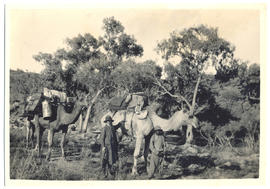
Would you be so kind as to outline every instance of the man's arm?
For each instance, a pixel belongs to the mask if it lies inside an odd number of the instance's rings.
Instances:
[[[101,148],[103,149],[105,147],[105,143],[106,131],[106,127],[107,126],[103,127],[103,129],[101,133],[100,139],[101,141],[100,140],[101,144]]]
[[[154,137],[156,136],[153,135],[150,140],[150,144],[149,149],[150,149],[152,153],[157,154],[156,151],[155,147],[154,146]]]

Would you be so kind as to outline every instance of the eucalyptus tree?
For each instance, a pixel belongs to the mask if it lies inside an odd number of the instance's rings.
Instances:
[[[197,103],[197,97],[198,91],[202,78],[205,74],[208,68],[212,68],[218,70],[224,65],[231,65],[234,59],[234,53],[235,47],[229,42],[219,36],[217,28],[208,27],[204,25],[199,25],[201,26],[187,28],[180,31],[173,31],[168,39],[161,40],[158,44],[156,50],[168,63],[173,59],[178,61],[176,65],[171,64],[167,64],[165,71],[168,77],[165,81],[156,80],[156,84],[167,94],[181,102],[185,103],[189,110],[189,115],[193,116],[195,112],[197,113],[205,107],[199,107]],[[193,88],[192,95],[186,90]]]
[[[171,58],[178,58],[178,64],[175,66],[171,64],[168,65],[166,70],[165,70],[170,77],[174,77],[177,81],[176,85],[184,86],[188,85],[194,88],[193,92],[192,99],[186,97],[184,93],[182,93],[179,89],[178,94],[173,94],[165,87],[160,82],[160,86],[164,89],[164,91],[172,96],[177,98],[185,102],[189,109],[190,116],[194,114],[196,103],[196,98],[199,86],[203,75],[207,69],[211,66],[217,70],[223,65],[231,64],[233,60],[234,46],[224,39],[219,36],[217,28],[208,27],[203,25],[196,27],[192,27],[185,29],[181,31],[173,31],[168,39],[165,39],[158,43],[156,50],[166,61],[170,61]]]
[[[111,73],[123,60],[131,57],[142,56],[143,52],[142,46],[138,44],[134,36],[126,34],[124,26],[117,20],[113,17],[103,19],[103,25],[104,35],[96,38],[89,33],[83,35],[79,34],[75,37],[66,39],[66,43],[67,47],[58,50],[52,54],[46,53],[40,53],[33,56],[34,59],[42,63],[45,67],[42,74],[44,77],[48,87],[51,88],[60,90],[72,95],[79,93],[88,93],[92,100],[91,100],[87,111],[83,129],[85,132],[91,110],[93,105],[101,93],[105,91],[113,91]]]
[[[88,121],[92,107],[99,95],[103,92],[108,93],[114,91],[113,84],[111,75],[112,71],[123,61],[121,60],[137,56],[142,56],[143,50],[142,46],[138,44],[135,38],[131,35],[126,34],[124,26],[117,20],[114,17],[104,18],[102,28],[104,32],[104,36],[99,36],[98,39],[89,34],[85,34],[84,37],[69,39],[68,43],[71,48],[66,54],[66,58],[69,62],[73,62],[69,67],[75,67],[75,72],[73,75],[73,80],[74,82],[86,87],[87,91],[91,94],[92,98],[86,114],[85,121],[83,125],[83,131],[86,131]]]

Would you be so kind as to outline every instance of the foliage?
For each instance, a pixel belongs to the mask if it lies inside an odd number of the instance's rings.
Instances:
[[[10,70],[10,103],[14,103],[14,101],[17,101],[24,102],[25,99],[30,95],[40,90],[40,88],[43,84],[42,80],[39,74],[35,73],[27,72],[20,70]]]
[[[181,31],[173,31],[168,39],[164,39],[158,42],[156,50],[166,62],[162,67],[152,60],[137,62],[135,58],[143,55],[143,47],[136,40],[134,36],[126,33],[123,25],[113,17],[103,19],[103,35],[94,37],[91,33],[79,34],[75,37],[66,39],[66,47],[62,48],[51,54],[41,52],[33,56],[36,61],[43,64],[46,68],[39,74],[20,71],[10,71],[10,102],[12,103],[16,100],[24,99],[30,94],[38,91],[45,87],[67,92],[69,96],[89,93],[92,100],[90,104],[96,104],[89,112],[96,114],[92,118],[97,122],[101,113],[106,110],[106,104],[112,96],[121,95],[125,93],[144,92],[149,98],[150,103],[158,102],[160,106],[156,111],[166,119],[179,109],[189,109],[192,115],[197,116],[201,124],[202,134],[206,137],[208,142],[215,145],[221,145],[222,136],[226,138],[229,130],[234,138],[231,142],[233,146],[242,145],[248,146],[255,151],[257,150],[260,127],[259,117],[260,113],[260,65],[233,58],[235,47],[229,42],[219,36],[218,29],[202,25],[185,29]],[[209,68],[215,69],[216,73],[212,74],[205,72]],[[220,139],[215,139],[216,134]],[[173,60],[178,60],[174,64]]]
[[[118,21],[113,17],[108,17],[110,18],[105,18],[103,21],[103,29],[105,32],[104,36],[99,38],[104,48],[107,53],[106,53],[110,58],[115,57],[120,60],[124,57],[128,58],[134,56],[142,56],[143,50],[142,46],[137,44],[136,43],[136,39],[132,36],[125,33],[124,32],[124,26]]]
[[[208,27],[204,25],[200,25],[200,26],[188,28],[180,32],[176,31],[172,32],[169,39],[163,40],[158,44],[157,48],[157,52],[161,53],[162,57],[167,60],[172,57],[177,56],[179,57],[181,61],[185,62],[191,69],[195,67],[198,72],[203,71],[210,63],[218,67],[223,64],[229,63],[233,55],[234,47],[227,41],[219,37],[217,28]]]
[[[162,69],[153,61],[146,61],[141,63],[137,63],[131,60],[127,60],[129,61],[124,62],[117,67],[116,68],[112,73],[112,79],[116,88],[123,90],[130,93],[139,92],[140,92],[144,91],[146,95],[150,97],[156,95],[152,92],[156,92],[155,87],[157,87],[153,84],[155,80],[155,78],[160,78]]]
[[[178,59],[178,64],[175,66],[169,64],[165,70],[168,77],[170,77],[168,85],[174,88],[177,86],[178,89],[172,93],[182,91],[185,89],[189,90],[189,93],[181,94],[180,96],[182,101],[186,103],[190,111],[190,114],[193,115],[196,107],[196,101],[200,83],[204,73],[206,69],[210,66],[215,67],[217,70],[224,65],[228,65],[232,64],[233,60],[233,53],[235,49],[229,42],[218,36],[217,28],[208,27],[204,25],[199,25],[201,26],[187,28],[181,31],[173,31],[170,35],[169,39],[165,39],[158,43],[156,51],[161,54],[162,58],[166,60],[177,57]],[[191,91],[193,91],[191,95]]]

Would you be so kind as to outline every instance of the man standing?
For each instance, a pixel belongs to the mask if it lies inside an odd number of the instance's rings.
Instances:
[[[164,134],[162,130],[159,126],[157,126],[153,135],[150,140],[150,144],[149,148],[151,152],[150,165],[148,172],[148,178],[150,179],[154,177],[154,175],[158,170],[160,174],[162,169],[163,169],[162,165],[163,157],[164,159],[165,141]]]
[[[113,125],[112,124],[113,120],[112,120],[111,116],[107,115],[105,119],[105,125],[102,131],[101,136],[101,159],[102,169],[105,177],[107,177],[108,176],[107,171],[107,165],[110,173],[110,174],[114,176],[115,174],[116,165],[115,164],[118,159],[118,143],[116,133],[116,131]]]

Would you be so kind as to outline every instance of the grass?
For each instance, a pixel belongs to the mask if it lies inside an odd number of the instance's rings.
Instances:
[[[60,135],[55,135],[54,147],[53,151],[54,156],[49,163],[43,158],[36,157],[31,150],[25,149],[25,133],[22,128],[12,128],[10,134],[10,179],[17,179],[50,180],[103,180],[104,178],[101,174],[99,145],[90,141],[92,139],[83,140],[79,140],[78,135],[72,134],[67,137],[66,152],[67,150],[67,160],[63,160],[58,157],[60,153],[60,149],[55,147],[59,145],[59,141]],[[169,145],[167,150],[168,156],[165,165],[163,179],[200,179],[239,178],[257,178],[259,170],[259,159],[258,152],[253,150],[247,146],[239,148],[232,148],[228,146],[218,146],[210,148],[196,146],[196,153],[191,154],[182,146]],[[116,179],[123,180],[148,179],[144,169],[142,160],[138,162],[138,170],[141,174],[135,177],[130,175],[133,163],[134,140],[133,143],[120,145],[119,156],[119,170]],[[43,140],[43,153],[46,153],[46,138],[44,135]],[[201,158],[199,154],[207,154]]]

